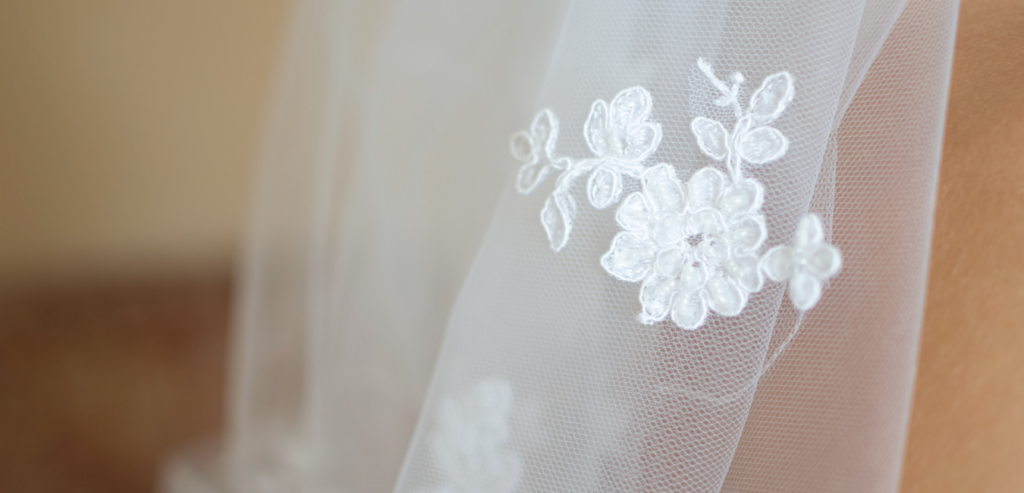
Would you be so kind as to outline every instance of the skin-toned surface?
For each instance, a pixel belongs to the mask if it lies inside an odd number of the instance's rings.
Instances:
[[[903,493],[983,492],[1024,492],[1024,88],[1024,0],[962,0],[940,177],[925,318],[902,487]]]
[[[208,274],[211,269],[227,272],[240,234],[260,121],[289,0],[169,0],[153,1],[95,0],[72,2],[56,0],[0,0],[0,289],[22,289],[25,285],[84,284],[116,278],[123,282]]]

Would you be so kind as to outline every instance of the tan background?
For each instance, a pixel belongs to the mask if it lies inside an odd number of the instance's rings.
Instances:
[[[0,290],[11,292],[0,300],[0,491],[147,491],[159,457],[182,440],[216,429],[220,424],[229,274],[240,231],[263,102],[287,8],[287,0],[64,1],[48,0],[0,0]],[[955,64],[919,374],[902,488],[906,492],[1024,492],[1024,217],[1024,0],[964,0]]]
[[[903,482],[904,493],[963,492],[1024,492],[1024,85],[1024,0],[962,0],[937,205],[926,313]]]
[[[228,269],[238,239],[260,114],[288,0],[185,0],[163,1],[111,0],[0,0],[0,286],[78,282],[99,278],[134,279]]]

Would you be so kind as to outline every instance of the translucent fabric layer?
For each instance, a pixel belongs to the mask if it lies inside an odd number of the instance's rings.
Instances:
[[[237,491],[560,492],[611,491],[761,492],[896,491],[914,372],[956,10],[956,0],[678,1],[404,1],[393,5],[307,0],[299,2],[268,134],[240,298],[230,428],[224,447],[226,489]]]

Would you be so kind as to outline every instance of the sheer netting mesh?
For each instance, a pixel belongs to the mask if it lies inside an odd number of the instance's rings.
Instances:
[[[230,431],[226,444],[228,486],[238,491],[384,491],[413,492],[614,491],[757,492],[893,491],[897,489],[920,330],[936,181],[957,7],[956,0],[781,0],[405,1],[369,10],[367,3],[308,0],[298,4],[270,125],[240,301]],[[732,128],[738,117],[709,73],[734,86],[744,108],[764,79],[783,72],[792,76],[792,100],[770,125],[785,137],[780,157],[742,170],[762,187],[765,237],[755,253],[790,244],[809,213],[819,217],[824,240],[842,252],[842,270],[821,282],[821,299],[808,311],[795,309],[785,282],[768,282],[751,293],[736,316],[713,309],[695,330],[685,330],[671,319],[641,324],[640,285],[615,278],[600,262],[620,230],[615,206],[596,208],[583,178],[558,207],[575,213],[563,247],[553,248],[550,218],[543,219],[561,164],[529,194],[516,187],[519,163],[509,152],[509,138],[546,107],[559,121],[553,158],[588,159],[595,153],[584,131],[596,100],[612,101],[624,88],[642,87],[650,94],[650,121],[660,126],[660,139],[643,169],[666,162],[682,184],[704,167],[727,171],[696,140],[692,120],[703,116]],[[621,176],[621,197],[643,190],[641,178]]]
[[[807,211],[822,217],[827,237],[844,252],[844,270],[828,284],[819,306],[803,315],[789,304],[782,285],[773,284],[754,294],[738,317],[711,316],[699,330],[685,331],[668,321],[649,326],[638,323],[637,286],[610,277],[597,262],[618,230],[613,211],[580,206],[566,248],[552,253],[537,219],[545,194],[520,196],[508,188],[454,310],[427,403],[397,491],[437,490],[530,491],[893,491],[897,486],[921,315],[934,192],[955,13],[950,2],[743,2],[577,2],[571,6],[537,106],[560,115],[559,153],[568,156],[590,155],[581,131],[594,99],[610,100],[620,89],[638,85],[649,89],[654,103],[651,118],[661,124],[664,137],[650,161],[671,163],[683,179],[712,162],[701,153],[689,128],[696,115],[729,122],[731,111],[712,102],[720,95],[696,67],[700,56],[723,74],[741,71],[753,87],[766,76],[785,70],[795,79],[795,98],[775,125],[792,143],[785,157],[748,172],[764,186],[768,246],[786,243]],[[484,439],[447,422],[476,414],[508,425],[475,428],[478,435],[507,434],[489,446]],[[508,382],[492,390],[508,408],[491,411],[479,382]],[[492,452],[494,459],[471,459]],[[639,189],[632,181],[623,193]]]

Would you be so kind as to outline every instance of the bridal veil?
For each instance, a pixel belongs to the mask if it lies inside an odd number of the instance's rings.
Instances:
[[[898,484],[919,340],[935,191],[957,9],[956,0],[459,0],[378,2],[299,0],[293,14],[260,160],[260,175],[239,287],[228,430],[211,466],[188,456],[173,466],[165,485],[170,491],[319,492],[821,492],[896,491]]]

